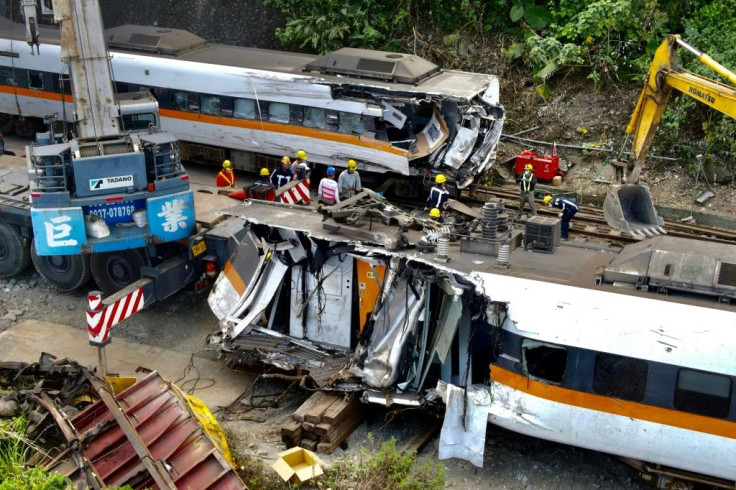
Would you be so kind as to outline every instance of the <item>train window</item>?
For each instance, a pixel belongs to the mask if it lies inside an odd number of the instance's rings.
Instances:
[[[297,105],[291,105],[290,107],[289,120],[290,124],[299,125],[303,123],[304,107]]]
[[[128,114],[122,116],[123,129],[126,131],[140,131],[149,129],[150,126],[156,126],[156,118],[154,113],[142,113],[140,114]]]
[[[326,110],[326,129],[332,131],[337,131],[339,126],[339,112],[332,110]]]
[[[646,361],[605,353],[596,354],[594,369],[593,391],[598,394],[632,401],[641,402],[645,397],[648,369],[648,365]]]
[[[15,78],[13,70],[11,67],[0,67],[0,84],[3,85],[13,86],[17,86],[16,78]]]
[[[290,119],[290,111],[289,104],[274,102],[270,102],[268,105],[268,121],[278,123],[289,123]]]
[[[71,95],[71,85],[69,75],[62,74],[58,75],[54,75],[53,78],[54,88],[54,92],[59,93],[66,95]]]
[[[214,115],[221,115],[221,111],[220,98],[214,95],[206,95],[202,94],[200,97],[201,109],[201,114]]]
[[[191,112],[196,112],[194,113],[200,112],[200,102],[199,95],[195,93],[189,93],[188,96],[188,110]]]
[[[321,108],[305,107],[304,112],[303,124],[305,127],[323,129],[326,127],[326,110]]]
[[[233,97],[226,97],[224,96],[220,98],[221,110],[222,116],[229,117],[233,116]]]
[[[234,101],[233,115],[235,118],[246,119],[256,119],[258,115],[255,101],[250,99],[241,99],[239,98]]]
[[[731,399],[731,379],[725,376],[686,369],[681,369],[678,374],[675,392],[674,405],[677,409],[702,415],[723,418],[728,416]]]
[[[169,90],[169,107],[174,110],[183,111],[188,111],[188,96],[187,92],[183,91],[175,90]]]
[[[564,379],[567,359],[567,350],[562,347],[543,343],[525,338],[522,342],[523,360],[524,369],[530,376],[554,383],[562,383]]]
[[[29,69],[28,74],[29,88],[34,89],[42,90],[44,88],[43,79],[43,73],[38,71],[30,70]]]
[[[338,131],[342,133],[351,134],[363,134],[364,130],[365,130],[361,115],[349,113],[339,112],[339,124]]]

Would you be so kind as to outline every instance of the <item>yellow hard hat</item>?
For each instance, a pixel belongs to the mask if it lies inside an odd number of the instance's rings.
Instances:
[[[231,168],[231,162],[228,160],[224,160],[222,167],[227,169]]]
[[[307,159],[307,155],[305,151],[303,150],[298,150],[296,155],[297,155],[298,158],[303,160]]]
[[[350,169],[355,169],[357,168],[357,164],[355,160],[351,159],[347,162],[347,167]]]
[[[441,215],[441,213],[439,209],[437,208],[432,208],[429,213],[429,217],[432,218],[439,218]]]
[[[445,183],[447,179],[446,179],[445,175],[441,174],[438,174],[435,179],[435,182],[439,184]]]
[[[287,165],[291,164],[291,161],[289,157],[287,156],[283,156],[281,162],[282,160],[282,163]]]
[[[266,168],[262,168],[260,171],[260,176],[269,176],[270,174],[268,169]]]
[[[533,170],[533,166],[530,164],[526,164],[524,168],[524,170]]]
[[[548,205],[553,199],[554,198],[550,195],[546,195],[545,197],[544,195],[543,201],[544,205]]]

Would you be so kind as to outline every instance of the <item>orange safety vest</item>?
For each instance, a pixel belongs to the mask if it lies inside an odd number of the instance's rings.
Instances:
[[[233,171],[229,169],[222,169],[219,173],[216,178],[216,187],[234,187],[234,180],[235,180]]]

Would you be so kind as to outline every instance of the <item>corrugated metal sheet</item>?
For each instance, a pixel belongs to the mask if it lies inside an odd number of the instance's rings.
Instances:
[[[126,435],[103,400],[97,401],[69,420],[82,443],[84,457],[89,467],[98,477],[99,482],[105,486],[118,486],[129,485],[135,489],[159,488],[148,469],[153,465],[165,468],[173,488],[184,489],[242,489],[246,486],[216,448],[188,407],[187,403],[175,388],[169,384],[156,372],[152,372],[143,379],[122,392],[115,398],[120,410],[127,418],[145,447],[136,447],[137,443]],[[76,468],[69,475],[81,488],[87,485],[87,477],[82,468]],[[147,455],[140,456],[140,451],[147,451]],[[148,465],[143,463],[149,457]]]

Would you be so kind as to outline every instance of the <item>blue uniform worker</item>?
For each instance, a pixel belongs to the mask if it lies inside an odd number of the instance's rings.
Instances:
[[[273,171],[270,177],[271,182],[276,189],[285,185],[292,180],[293,174],[289,168],[291,162],[288,156],[284,156],[282,159],[282,165]]]
[[[449,191],[445,188],[446,177],[442,174],[438,174],[435,179],[436,185],[431,190],[426,202],[426,209],[439,209],[441,213],[445,210],[450,196]]]
[[[568,239],[569,224],[574,215],[578,212],[579,207],[574,198],[553,198],[550,194],[544,197],[543,203],[551,207],[562,209],[561,234],[562,239]]]

